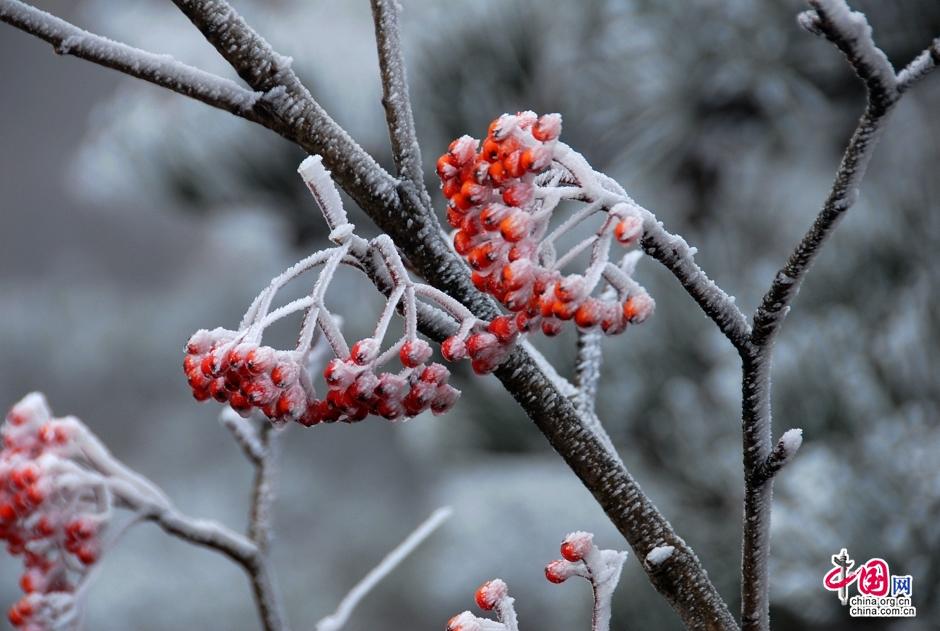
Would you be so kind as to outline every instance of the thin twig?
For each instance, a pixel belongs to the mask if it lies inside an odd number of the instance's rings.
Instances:
[[[0,0],[0,20],[44,40],[52,45],[58,54],[75,56],[166,88],[255,122],[259,119],[252,109],[262,94],[245,89],[234,82],[180,62],[167,55],[151,53],[83,30],[64,20],[17,0]]]
[[[371,0],[371,4],[383,90],[383,104],[395,163],[399,177],[418,191],[426,207],[431,208],[430,197],[424,182],[421,154],[416,132],[407,80],[405,63],[401,43],[401,35],[399,21],[400,3],[396,0]]]
[[[867,106],[847,146],[830,192],[814,223],[777,274],[754,315],[751,335],[743,346],[737,346],[743,361],[742,418],[745,488],[742,557],[742,630],[747,631],[767,631],[769,627],[769,549],[770,517],[774,475],[792,458],[799,446],[796,430],[791,430],[772,448],[771,371],[773,342],[812,263],[844,214],[856,201],[860,184],[889,115],[904,89],[927,73],[937,56],[927,50],[897,77],[886,55],[874,43],[871,28],[863,14],[851,10],[844,0],[810,0],[811,10],[800,15],[800,23],[812,33],[824,36],[840,49],[867,89]]]
[[[438,509],[393,550],[374,568],[353,587],[341,601],[334,613],[322,619],[317,623],[316,631],[339,631],[346,623],[360,601],[382,580],[389,574],[452,515],[452,509],[448,507],[443,507]]]
[[[940,36],[933,41],[931,45],[920,54],[898,73],[897,80],[897,88],[900,93],[904,92],[917,82],[925,77],[932,71],[940,65]]]

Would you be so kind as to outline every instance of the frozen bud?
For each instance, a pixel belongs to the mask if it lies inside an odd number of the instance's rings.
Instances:
[[[186,348],[186,352],[190,354],[203,354],[210,350],[216,340],[212,332],[202,328],[193,334],[187,343]]]
[[[285,420],[299,418],[306,410],[307,402],[304,390],[300,386],[296,385],[291,387],[280,395],[276,403],[275,412],[277,418]]]
[[[552,583],[559,584],[563,582],[573,575],[570,562],[563,560],[555,560],[546,565],[545,570],[546,579]]]
[[[455,335],[444,340],[441,347],[441,352],[445,360],[453,362],[464,358],[467,354],[467,349],[465,341]]]
[[[477,589],[475,595],[475,599],[478,606],[482,609],[488,611],[496,607],[499,602],[508,596],[508,589],[506,583],[502,580],[497,578],[486,582]]]
[[[474,359],[486,357],[496,351],[499,344],[498,338],[494,334],[486,332],[481,332],[470,335],[467,341],[467,350],[470,356]]]
[[[457,176],[459,170],[458,169],[456,158],[448,153],[439,157],[436,164],[436,170],[439,177],[443,180],[451,179]]]
[[[651,297],[646,292],[631,295],[623,304],[623,315],[626,320],[632,324],[639,324],[645,321],[654,312],[655,303]]]
[[[567,535],[561,545],[560,550],[561,554],[567,561],[574,562],[580,561],[590,552],[593,547],[593,534],[581,531],[576,531]]]
[[[556,113],[542,115],[533,127],[532,132],[533,137],[542,142],[545,142],[557,139],[561,133],[562,121],[561,115]]]
[[[400,349],[399,355],[401,363],[405,366],[411,368],[417,367],[427,361],[431,356],[432,350],[429,344],[425,341],[417,338],[406,341]]]
[[[532,261],[528,259],[518,259],[508,265],[504,265],[500,273],[504,286],[509,290],[519,289],[532,283],[535,278]]]
[[[456,160],[459,165],[463,165],[470,162],[477,150],[479,141],[473,138],[468,135],[464,135],[452,142],[448,151]]]
[[[401,398],[407,386],[407,381],[401,376],[391,373],[385,372],[380,375],[377,385],[375,389],[375,394],[381,398],[386,399],[393,399],[397,400]]]
[[[532,222],[531,216],[528,212],[517,210],[508,215],[500,221],[499,226],[501,236],[507,241],[512,243],[517,242],[529,236]]]
[[[368,403],[374,396],[375,390],[379,383],[379,379],[375,374],[370,371],[363,371],[350,386],[347,391],[347,396],[361,404]]]
[[[445,383],[448,379],[450,375],[449,370],[443,365],[436,363],[432,363],[425,368],[421,373],[420,380],[438,385]]]
[[[328,362],[324,370],[323,375],[325,380],[330,387],[341,389],[347,388],[353,381],[361,370],[359,367],[337,358]]]
[[[588,329],[597,325],[600,320],[600,308],[597,301],[589,298],[579,305],[575,313],[574,319],[577,326],[583,329]]]
[[[489,332],[496,336],[499,342],[504,345],[512,343],[515,339],[518,332],[514,316],[505,315],[494,318],[490,323],[487,328]]]
[[[614,235],[618,242],[625,246],[633,245],[641,238],[643,230],[643,223],[641,217],[634,215],[629,215],[618,222],[615,226],[614,231]]]
[[[362,366],[371,363],[378,355],[380,348],[379,342],[373,338],[366,338],[356,342],[352,347],[350,351],[350,355],[349,359],[355,363]]]
[[[460,396],[461,392],[448,384],[442,384],[436,390],[430,402],[431,410],[433,414],[440,415],[449,411],[456,403]]]
[[[504,188],[502,192],[502,198],[505,204],[512,207],[523,207],[532,199],[534,187],[529,183],[525,182],[517,182]]]
[[[242,367],[248,356],[251,352],[258,348],[256,344],[245,342],[243,342],[238,344],[228,352],[226,359],[227,367],[230,369],[238,369]]]
[[[280,388],[286,388],[296,383],[299,377],[300,369],[296,363],[285,358],[282,358],[271,372],[271,379],[274,385]]]
[[[499,228],[501,222],[508,214],[512,209],[509,207],[498,203],[494,203],[486,206],[480,214],[480,220],[484,228],[491,231]]]
[[[482,631],[483,629],[478,618],[473,615],[469,611],[465,611],[449,620],[447,626],[447,631]]]
[[[263,346],[254,348],[248,352],[245,358],[245,366],[250,373],[254,374],[258,374],[269,371],[274,367],[276,351],[272,347]]]
[[[541,331],[547,336],[552,337],[561,333],[562,327],[562,322],[553,318],[547,318],[542,320],[541,325]]]
[[[581,300],[584,296],[586,292],[586,284],[583,276],[576,274],[572,274],[565,277],[554,286],[554,295],[558,300],[566,303]]]

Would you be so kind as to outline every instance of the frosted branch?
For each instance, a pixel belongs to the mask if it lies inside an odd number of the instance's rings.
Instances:
[[[0,0],[0,20],[50,43],[58,54],[75,56],[166,88],[255,122],[260,118],[252,111],[262,93],[248,90],[229,80],[182,63],[167,55],[151,53],[83,30],[55,16],[17,0]]]
[[[793,459],[802,444],[802,429],[796,428],[785,431],[774,448],[754,474],[753,485],[759,485],[771,478]]]
[[[553,583],[561,583],[573,576],[583,577],[591,583],[595,600],[592,619],[592,631],[609,631],[611,615],[612,597],[620,578],[627,553],[613,550],[602,550],[593,543],[593,534],[579,531],[568,534],[561,545],[562,559],[553,561],[546,566],[545,571],[546,578]]]
[[[897,80],[897,88],[899,92],[903,93],[913,85],[926,76],[937,67],[940,66],[940,37],[934,39],[931,45],[920,54],[898,73]]]
[[[430,208],[430,197],[425,186],[420,148],[417,138],[402,48],[399,21],[401,6],[397,0],[371,0],[371,4],[383,90],[383,104],[395,163],[399,177],[418,192],[425,206]]]
[[[438,509],[393,550],[355,586],[345,596],[334,613],[322,619],[317,623],[316,631],[339,631],[346,623],[361,600],[380,582],[388,575],[451,516],[453,511],[448,506]]]

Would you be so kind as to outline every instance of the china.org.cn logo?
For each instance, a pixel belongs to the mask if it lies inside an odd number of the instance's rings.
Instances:
[[[849,612],[851,617],[916,617],[916,609],[912,603],[912,577],[908,575],[891,575],[887,562],[880,558],[873,558],[856,568],[854,560],[849,557],[847,551],[844,547],[839,553],[831,557],[833,568],[826,573],[823,582],[826,589],[837,593],[841,604],[849,607]],[[857,591],[856,595],[849,597],[849,589],[854,586]]]

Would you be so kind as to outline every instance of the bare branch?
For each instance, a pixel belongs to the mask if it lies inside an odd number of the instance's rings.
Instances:
[[[262,94],[245,89],[232,81],[179,62],[168,55],[154,54],[83,30],[61,19],[18,0],[0,0],[0,20],[50,43],[58,54],[75,56],[166,88],[257,123],[253,108]]]
[[[899,92],[903,93],[914,84],[926,76],[933,70],[940,65],[940,36],[933,41],[931,45],[913,60],[903,69],[897,74],[897,88]]]
[[[371,0],[372,9],[383,90],[383,103],[396,167],[400,178],[414,186],[428,209],[431,205],[430,197],[424,182],[421,154],[417,137],[407,81],[405,62],[401,46],[399,20],[400,4],[395,0]]]
[[[425,522],[420,525],[347,593],[334,613],[322,619],[317,623],[316,631],[339,631],[346,623],[360,601],[380,582],[388,575],[451,516],[453,512],[449,507],[438,508]]]

